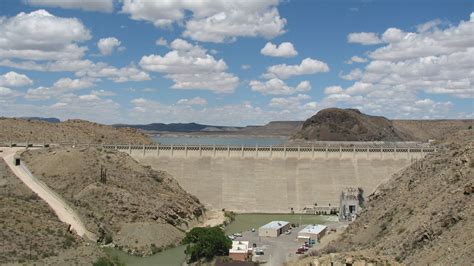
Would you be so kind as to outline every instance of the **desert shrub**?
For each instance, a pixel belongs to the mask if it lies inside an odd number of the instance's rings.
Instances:
[[[64,249],[68,249],[69,248],[73,246],[71,245],[73,245],[75,241],[74,237],[69,234],[66,234],[62,244]]]

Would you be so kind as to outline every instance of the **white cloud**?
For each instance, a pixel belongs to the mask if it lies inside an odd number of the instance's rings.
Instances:
[[[177,104],[182,105],[198,105],[202,106],[207,105],[207,100],[203,98],[199,97],[195,97],[191,99],[181,99],[177,101]]]
[[[161,37],[155,41],[155,44],[158,46],[163,46],[167,47],[168,45],[168,44],[167,40],[162,37]]]
[[[369,32],[361,32],[357,33],[350,33],[347,37],[349,43],[358,43],[364,45],[369,45],[378,44],[382,42],[379,37],[375,33]]]
[[[349,60],[345,62],[346,64],[361,63],[366,63],[368,60],[365,58],[364,58],[357,56],[352,56]]]
[[[94,82],[91,80],[86,78],[78,79],[64,78],[62,78],[55,82],[53,86],[56,88],[63,90],[76,90],[80,89],[89,88],[95,86]]]
[[[227,65],[223,59],[216,60],[213,56],[207,53],[207,50],[197,45],[193,45],[182,39],[176,39],[170,45],[172,50],[163,56],[159,55],[155,55],[143,56],[139,64],[143,69],[166,74],[166,77],[173,80],[174,84],[171,88],[178,89],[199,89],[210,90],[217,93],[229,93],[233,92],[239,83],[239,79],[232,74],[225,72],[227,69]]]
[[[76,76],[83,77],[102,78],[104,77],[117,83],[132,81],[145,81],[151,79],[148,73],[145,72],[133,65],[126,66],[121,68],[114,67],[102,62],[93,63],[86,67],[80,69],[75,72]]]
[[[87,11],[92,11],[107,12],[109,13],[113,11],[113,0],[96,0],[92,1],[76,0],[25,0],[26,3],[33,6],[50,7],[57,7],[67,9],[81,9]]]
[[[309,81],[303,81],[299,83],[296,87],[290,87],[283,81],[277,78],[274,78],[263,82],[255,80],[250,81],[249,85],[253,91],[259,92],[265,95],[290,95],[299,92],[305,92],[311,90],[311,85]]]
[[[246,64],[242,64],[244,65],[241,65],[241,69],[243,70],[247,70],[251,68],[251,65]]]
[[[218,42],[231,41],[238,37],[249,37],[262,36],[267,38],[271,38],[284,33],[284,28],[286,24],[286,20],[280,17],[277,7],[279,0],[261,0],[257,1],[239,0],[230,1],[222,0],[218,0],[190,1],[186,0],[164,1],[130,0],[123,0],[122,12],[129,14],[132,19],[137,20],[143,20],[151,22],[157,27],[169,27],[176,22],[186,28],[182,35],[198,41]],[[192,14],[189,17],[185,14],[188,12]]]
[[[3,74],[5,75],[0,75],[0,86],[15,87],[20,87],[30,85],[34,84],[33,83],[33,82],[28,76],[11,71],[10,72]]]
[[[350,73],[343,75],[345,74],[340,73],[340,77],[345,80],[357,80],[361,78],[363,74],[363,73],[360,68],[356,68],[352,70],[351,69]]]
[[[121,45],[121,43],[117,38],[113,37],[109,37],[107,38],[103,38],[98,41],[97,45],[101,54],[104,55],[109,55],[113,53],[115,49]]]
[[[416,26],[418,32],[423,33],[431,30],[436,29],[436,27],[440,25],[443,22],[439,19],[435,19],[419,25]]]
[[[21,93],[17,91],[13,90],[9,88],[0,86],[0,102],[1,102],[15,98],[21,95]]]
[[[83,46],[78,46],[78,43],[88,40],[92,37],[89,32],[84,26],[81,21],[75,18],[65,18],[57,17],[44,10],[39,10],[29,13],[22,12],[13,17],[0,19],[0,58],[14,58],[30,60],[72,60],[81,58],[88,48]]]
[[[280,57],[293,57],[297,55],[298,53],[295,49],[292,43],[288,42],[284,42],[279,45],[278,46],[270,42],[267,42],[265,46],[261,49],[260,53],[267,56]]]
[[[293,76],[314,74],[317,73],[328,72],[329,68],[327,64],[321,61],[314,59],[310,58],[306,58],[298,65],[288,65],[284,64],[274,65],[267,68],[267,73],[264,74],[263,77],[268,79],[273,78],[287,79]]]
[[[339,86],[329,86],[324,89],[324,93],[327,94],[336,94],[341,93],[343,92],[343,88]]]

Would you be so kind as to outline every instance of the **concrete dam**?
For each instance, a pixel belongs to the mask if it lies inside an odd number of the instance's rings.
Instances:
[[[434,151],[434,148],[408,147],[363,147],[359,146],[349,147],[258,147],[159,145],[150,146],[107,145],[103,147],[128,152],[135,159],[158,170],[163,170],[173,175],[184,189],[198,197],[208,209],[224,209],[240,212],[287,213],[293,211],[301,214],[309,210],[338,208],[341,191],[347,187],[361,187],[367,196],[380,184],[388,180],[393,174],[406,167],[415,159],[421,159],[426,153]]]

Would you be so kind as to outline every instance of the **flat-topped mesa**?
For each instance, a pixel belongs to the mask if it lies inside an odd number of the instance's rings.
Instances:
[[[350,109],[328,108],[320,111],[315,115],[305,121],[300,130],[294,135],[293,139],[315,140],[324,141],[398,141],[413,140],[410,136],[394,127],[392,121],[382,116],[373,116],[364,114],[356,109]]]

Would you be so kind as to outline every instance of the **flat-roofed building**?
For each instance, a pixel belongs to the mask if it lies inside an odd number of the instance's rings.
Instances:
[[[284,232],[290,229],[290,225],[289,222],[285,221],[273,221],[260,227],[258,232],[260,237],[276,237],[283,233]]]
[[[318,241],[325,235],[327,228],[327,226],[323,225],[316,224],[312,225],[309,225],[305,227],[305,228],[298,232],[298,241],[302,242],[306,242],[310,239]]]
[[[249,245],[249,241],[232,241],[232,247],[229,251],[229,256],[232,260],[237,261],[250,261],[251,259],[252,253],[252,249]]]

